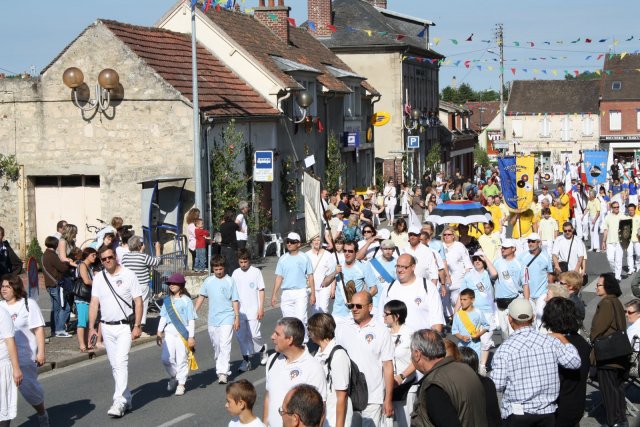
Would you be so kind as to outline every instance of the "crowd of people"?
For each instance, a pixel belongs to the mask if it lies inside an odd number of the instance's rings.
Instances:
[[[631,350],[640,350],[640,299],[621,302],[620,280],[640,267],[639,216],[636,209],[637,195],[619,179],[635,180],[635,172],[625,171],[613,176],[609,187],[591,188],[569,166],[555,184],[540,185],[529,208],[516,212],[505,205],[498,170],[477,167],[474,177],[426,176],[422,184],[413,188],[389,178],[380,192],[375,188],[365,194],[321,191],[325,231],[313,239],[305,252],[299,233],[286,234],[286,253],[278,259],[270,304],[279,307],[282,315],[271,334],[274,352],[269,353],[261,325],[265,312],[265,281],[246,247],[248,203],[228,210],[213,240],[196,208],[186,214],[193,271],[206,271],[206,248],[213,241],[220,247],[210,261],[211,273],[193,298],[186,289],[186,277],[179,272],[169,277],[155,340],[162,349],[160,358],[168,374],[167,390],[179,396],[188,392],[187,376],[195,366],[195,318],[208,298],[207,326],[215,357],[218,384],[226,384],[226,408],[233,417],[231,426],[388,426],[568,426],[578,426],[585,410],[586,386],[590,368],[595,367],[608,425],[626,425],[624,382],[629,371]],[[74,253],[76,226],[60,221],[58,233],[46,239],[42,266],[52,305],[51,338],[68,338],[69,302],[64,294],[71,269],[90,291],[90,298],[75,301],[80,352],[104,344],[116,386],[109,416],[122,417],[132,406],[127,363],[131,342],[141,336],[148,304],[149,270],[159,264],[159,258],[146,255],[143,240],[122,228],[122,219],[114,218],[114,233],[105,233],[99,246]],[[41,426],[49,423],[35,367],[44,363],[44,322],[36,301],[27,299],[10,246],[3,241],[0,315],[14,322],[0,322],[0,383],[9,420],[14,413],[17,388],[37,411]],[[438,205],[457,200],[474,200],[485,206],[491,221],[469,224],[434,224],[429,216]],[[257,392],[248,380],[229,382],[231,349],[234,334],[242,354],[241,372],[251,371],[254,354],[266,369],[265,398],[260,418],[253,413]],[[611,272],[599,274],[595,291],[601,298],[587,332],[581,289],[587,282],[588,252],[606,252]],[[629,345],[621,346],[618,335]]]

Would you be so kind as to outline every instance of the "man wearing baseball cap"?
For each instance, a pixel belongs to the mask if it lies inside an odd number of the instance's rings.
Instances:
[[[513,239],[505,239],[500,248],[501,256],[497,258],[493,264],[487,259],[488,270],[492,279],[497,279],[495,283],[495,292],[496,304],[498,309],[496,317],[504,341],[509,336],[509,324],[507,318],[507,308],[510,303],[524,292],[523,285],[524,266],[515,258],[516,246]]]
[[[549,280],[553,281],[553,267],[551,259],[547,252],[542,250],[542,246],[540,236],[536,233],[531,233],[527,238],[528,251],[520,255],[518,258],[520,262],[524,267],[523,290],[523,295],[525,299],[531,299],[535,306],[535,313],[539,315],[536,321],[536,326],[540,326],[540,318],[544,308]]]
[[[568,369],[578,369],[582,363],[577,349],[560,333],[542,334],[532,327],[534,318],[532,306],[528,299],[516,298],[508,305],[508,321],[514,332],[509,337],[497,350],[493,358],[491,377],[495,384],[497,391],[502,392],[501,415],[507,425],[554,425],[554,413],[557,407],[555,403],[560,390],[558,365]]]

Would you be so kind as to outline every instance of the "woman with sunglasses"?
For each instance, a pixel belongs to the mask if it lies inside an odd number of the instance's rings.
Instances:
[[[480,375],[486,375],[486,366],[490,348],[495,346],[492,338],[495,327],[495,297],[494,290],[491,278],[498,274],[490,260],[480,250],[472,255],[472,259],[473,269],[467,272],[464,277],[460,291],[467,289],[473,290],[475,294],[475,299],[473,304],[474,308],[480,311],[489,324],[488,332],[481,335],[481,349],[479,371]]]
[[[404,302],[397,300],[392,300],[387,302],[384,306],[383,316],[385,325],[389,328],[391,335],[391,341],[394,346],[393,367],[394,381],[393,402],[395,419],[399,427],[409,427],[411,419],[410,416],[415,400],[418,387],[416,383],[416,369],[411,360],[411,338],[414,331],[404,323],[407,316],[407,307]]]
[[[458,297],[463,279],[466,273],[470,271],[473,267],[469,255],[465,246],[458,241],[454,228],[449,226],[443,230],[443,242],[446,255],[447,265],[451,279],[451,284],[449,289],[450,293],[450,307],[444,307],[452,317],[453,309],[457,303]]]
[[[377,231],[373,226],[369,225],[365,225],[362,230],[363,239],[358,242],[357,260],[370,260],[375,254],[379,253],[380,242]]]

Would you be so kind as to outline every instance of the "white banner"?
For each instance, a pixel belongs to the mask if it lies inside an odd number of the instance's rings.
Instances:
[[[306,237],[306,241],[309,242],[315,237],[320,235],[321,231],[321,215],[320,188],[320,181],[305,172],[303,178],[303,190],[305,210]]]

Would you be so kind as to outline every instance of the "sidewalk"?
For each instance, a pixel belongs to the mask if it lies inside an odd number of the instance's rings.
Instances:
[[[89,353],[80,353],[77,338],[74,334],[73,338],[59,338],[51,337],[46,345],[46,364],[38,369],[40,373],[67,366],[106,354],[105,350],[101,348]],[[275,277],[275,270],[278,258],[274,256],[259,258],[253,261],[253,265],[262,271],[265,283],[265,311],[269,311],[273,308],[270,303]],[[50,299],[45,287],[43,275],[39,274],[39,281],[40,292],[38,301],[47,326],[45,326],[45,336],[49,336]],[[149,313],[144,331],[151,336],[140,338],[132,342],[132,347],[154,341],[158,322],[158,313]],[[196,321],[196,329],[207,326],[207,314],[209,300],[205,298],[199,317]],[[27,281],[26,274],[22,274],[22,279],[27,287]],[[198,296],[192,295],[193,299]],[[207,276],[202,276],[203,280]]]

